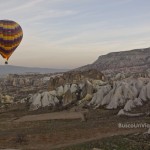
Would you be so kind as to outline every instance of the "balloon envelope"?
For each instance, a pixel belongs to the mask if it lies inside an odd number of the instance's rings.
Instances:
[[[5,58],[7,61],[9,58],[15,50],[19,45],[23,37],[23,33],[22,29],[19,24],[13,21],[9,20],[0,20],[0,53],[4,59]]]

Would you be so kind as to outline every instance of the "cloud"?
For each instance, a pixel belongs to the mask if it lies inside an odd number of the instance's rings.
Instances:
[[[150,31],[149,24],[145,25],[139,25],[135,27],[122,27],[114,28],[105,28],[93,30],[93,29],[88,30],[80,31],[79,32],[69,36],[66,36],[66,35],[61,38],[55,39],[57,40],[48,41],[48,42],[50,46],[65,45],[65,46],[69,45],[74,46],[80,44],[78,45],[83,45],[85,46],[93,43],[97,43],[106,42],[108,43],[115,40],[119,40],[134,39],[143,38],[147,37],[150,33]]]
[[[34,22],[38,21],[42,21],[44,19],[52,18],[56,18],[68,16],[73,15],[79,13],[71,10],[46,10],[48,11],[43,11],[39,12],[38,16],[37,14],[33,16],[26,20],[26,22],[30,21]]]
[[[95,60],[99,55],[114,51],[118,51],[135,48],[145,47],[149,45],[150,37],[150,31],[149,12],[148,3],[138,0],[135,7],[135,0],[70,0],[10,0],[12,1],[1,0],[1,18],[8,18],[17,21],[22,26],[24,33],[24,37],[22,42],[10,59],[14,64],[18,63],[22,65],[32,65],[44,67],[56,67],[61,68],[59,66],[75,67],[89,63]],[[43,60],[42,62],[38,60]]]
[[[18,4],[17,3],[19,4],[15,6],[17,7],[12,7],[14,8],[10,7],[9,9],[2,11],[2,13],[11,13],[19,11],[23,11],[25,9],[26,10],[30,8],[32,8],[37,4],[42,3],[40,2],[44,2],[44,0],[35,0],[33,1],[34,0],[30,1],[26,2],[26,1],[22,3],[18,3],[17,1],[14,3]]]
[[[65,16],[70,16],[78,14],[78,11],[70,9],[57,8],[56,4],[53,8],[53,5],[58,3],[58,2],[62,0],[57,1],[51,0],[52,1],[40,0],[29,0],[25,1],[19,0],[21,1],[15,0],[14,1],[16,2],[12,3],[11,4],[11,0],[9,3],[4,3],[4,4],[1,10],[1,14],[4,18],[8,18],[13,19],[13,18],[27,24],[28,23],[38,23],[41,21],[49,19],[67,17]],[[17,5],[14,5],[15,4]],[[12,6],[13,5],[15,6]]]

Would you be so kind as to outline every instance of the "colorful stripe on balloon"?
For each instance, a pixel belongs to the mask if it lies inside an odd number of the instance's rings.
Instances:
[[[11,55],[18,46],[20,43],[23,37],[23,32],[21,27],[20,26],[20,25],[13,21],[7,20],[0,20],[0,53],[3,57],[4,58],[8,60]]]

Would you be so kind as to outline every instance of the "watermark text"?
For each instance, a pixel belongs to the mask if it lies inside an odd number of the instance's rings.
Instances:
[[[118,123],[118,128],[150,128],[150,124],[146,123]]]

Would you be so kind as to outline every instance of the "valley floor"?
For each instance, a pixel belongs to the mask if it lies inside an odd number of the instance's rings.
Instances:
[[[150,123],[149,117],[133,117],[135,118],[119,117],[117,116],[118,110],[108,110],[101,109],[97,110],[89,110],[87,117],[87,121],[81,121],[81,118],[71,118],[67,119],[61,118],[61,120],[58,118],[51,119],[49,117],[48,120],[26,120],[25,122],[21,121],[17,121],[17,119],[21,118],[26,115],[29,115],[28,112],[22,111],[16,111],[4,113],[0,114],[0,149],[7,148],[16,148],[24,150],[48,150],[52,149],[73,150],[78,150],[82,149],[89,150],[95,147],[99,147],[105,150],[110,148],[112,141],[112,146],[116,145],[116,150],[120,150],[121,142],[123,147],[125,143],[127,145],[132,145],[131,140],[123,141],[130,135],[135,135],[135,133],[143,133],[141,135],[148,130],[145,128],[137,128],[127,129],[118,127],[118,123]],[[142,142],[143,144],[145,143],[146,147],[150,148],[150,141],[143,142],[143,138],[135,138],[134,141],[138,143]],[[62,116],[63,112],[52,113]],[[35,117],[39,116],[39,114],[34,113]],[[75,114],[77,112],[70,112]],[[78,111],[77,114],[81,114]],[[127,138],[130,139],[134,138]],[[115,142],[118,141],[118,143]]]

